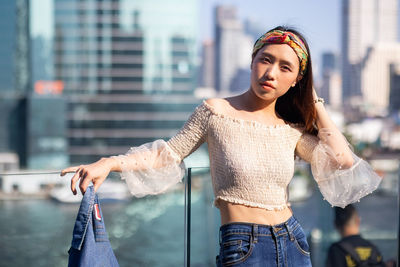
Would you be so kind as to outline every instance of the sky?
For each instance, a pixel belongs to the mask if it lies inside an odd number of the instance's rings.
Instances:
[[[203,38],[212,38],[213,34],[212,30],[213,16],[213,7],[220,4],[233,5],[238,8],[238,14],[241,19],[250,19],[260,24],[260,28],[264,28],[266,31],[279,25],[286,25],[294,27],[303,33],[309,44],[314,65],[317,72],[320,59],[322,52],[331,51],[338,53],[340,49],[340,12],[341,0],[331,0],[327,1],[315,0],[281,0],[277,1],[269,0],[202,0],[200,7],[200,21],[205,24],[200,26],[201,34]]]
[[[322,53],[328,51],[340,53],[341,4],[342,0],[246,0],[198,0],[199,10],[199,32],[202,40],[213,38],[213,8],[217,5],[232,5],[237,7],[239,16],[242,20],[249,19],[256,22],[266,31],[278,25],[284,25],[293,26],[305,35],[310,47],[315,69],[317,72]],[[33,36],[40,34],[48,37],[52,35],[52,30],[48,26],[52,19],[52,0],[31,0],[32,14],[32,32]]]

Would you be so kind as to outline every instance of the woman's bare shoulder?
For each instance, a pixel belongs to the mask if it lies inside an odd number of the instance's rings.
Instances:
[[[220,105],[226,104],[227,100],[223,98],[209,98],[205,100],[206,103],[212,106],[216,107]]]
[[[222,98],[210,98],[205,100],[206,104],[211,107],[211,108],[217,112],[220,112],[226,110],[226,105],[227,107],[228,101],[226,99]]]
[[[216,113],[223,114],[227,114],[232,115],[236,114],[239,109],[241,101],[242,95],[235,95],[237,96],[232,96],[224,98],[212,98],[205,100],[205,103],[213,109]]]

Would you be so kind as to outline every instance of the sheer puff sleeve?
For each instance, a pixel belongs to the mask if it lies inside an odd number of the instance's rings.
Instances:
[[[121,170],[121,178],[125,180],[130,191],[135,197],[142,197],[146,195],[154,195],[162,193],[166,191],[171,187],[180,182],[185,174],[185,167],[182,160],[200,146],[205,141],[205,135],[207,119],[207,113],[203,105],[198,106],[185,124],[176,135],[167,142],[161,139],[136,147],[132,147],[126,154],[113,157],[117,162]]]
[[[126,183],[132,195],[136,197],[142,197],[146,195],[156,195],[164,192],[174,185],[181,181],[185,173],[185,168],[183,163],[179,157],[168,145],[165,141],[160,139],[153,142],[147,143],[137,147],[132,147],[125,155],[115,156],[114,158],[118,161],[121,171],[121,179],[126,181]]]
[[[319,129],[318,137],[308,134],[303,134],[299,140],[296,149],[296,154],[311,164],[311,168],[313,176],[324,198],[333,206],[344,207],[359,200],[373,191],[378,187],[382,179],[374,172],[372,168],[367,162],[360,158],[350,149],[350,145],[342,134],[328,129]],[[338,143],[339,138],[347,144],[349,148],[342,149],[338,146],[334,145]],[[350,154],[352,158],[350,165],[348,158]]]

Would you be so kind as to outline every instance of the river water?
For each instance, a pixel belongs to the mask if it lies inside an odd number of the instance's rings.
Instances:
[[[103,215],[112,246],[119,262],[120,266],[184,266],[184,195],[182,191],[175,191],[162,195],[135,199],[125,202],[101,202]],[[30,200],[8,201],[2,200],[0,204],[0,266],[14,267],[27,266],[67,266],[68,251],[72,237],[72,231],[79,204],[65,204],[50,200]],[[385,259],[397,257],[397,242],[396,238],[398,218],[397,196],[391,195],[374,194],[364,198],[361,202],[356,205],[362,217],[362,234],[373,239],[382,251]],[[210,197],[201,190],[195,190],[192,195],[191,266],[213,266],[216,250],[216,233],[218,225],[218,215],[216,209],[212,207]],[[332,210],[316,190],[313,195],[306,201],[292,204],[295,215],[307,233],[317,227],[323,230],[324,237],[323,244],[318,245],[322,250],[314,253],[316,257],[316,266],[322,266],[322,262],[327,245],[339,237],[332,230]]]

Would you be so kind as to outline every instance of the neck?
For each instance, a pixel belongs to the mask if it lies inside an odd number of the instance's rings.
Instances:
[[[244,103],[246,107],[249,111],[255,112],[259,112],[270,116],[278,117],[276,112],[275,109],[276,99],[275,99],[271,101],[262,99],[255,94],[254,93],[251,88],[248,91],[243,94]]]
[[[359,235],[359,229],[355,227],[349,227],[344,229],[343,228],[342,234],[341,232],[343,238],[344,237],[345,237],[353,235]]]

